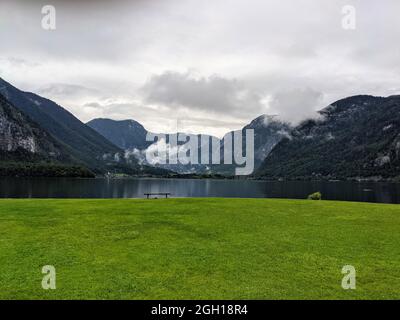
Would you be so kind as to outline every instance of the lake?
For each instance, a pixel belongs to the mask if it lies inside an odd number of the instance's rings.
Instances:
[[[168,192],[172,193],[172,197],[227,197],[250,198],[286,198],[303,199],[313,192],[320,191],[326,200],[338,200],[387,203],[400,203],[400,184],[392,183],[357,182],[277,181],[232,180],[164,179],[143,178],[131,179],[90,179],[56,178],[0,178],[0,197],[5,198],[143,198],[145,193]]]

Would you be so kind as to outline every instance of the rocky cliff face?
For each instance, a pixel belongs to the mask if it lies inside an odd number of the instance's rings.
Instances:
[[[37,152],[36,142],[34,137],[31,132],[27,132],[24,127],[19,126],[14,122],[10,121],[7,117],[0,113],[0,148],[4,151],[14,151],[21,148],[33,153]]]
[[[56,158],[61,156],[62,152],[50,136],[8,102],[4,97],[0,95],[0,151],[9,153],[19,151]]]

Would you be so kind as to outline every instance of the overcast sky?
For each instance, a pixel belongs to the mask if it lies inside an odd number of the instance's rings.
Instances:
[[[400,0],[217,0],[208,1],[188,0],[159,0],[113,1],[112,6],[103,1],[68,1],[0,0],[0,76],[20,88],[37,93],[54,100],[85,122],[98,117],[117,119],[136,119],[148,129],[157,132],[187,131],[193,133],[206,133],[221,136],[229,130],[240,128],[261,114],[277,114],[286,120],[297,122],[340,98],[357,94],[389,95],[400,94]],[[41,9],[44,4],[53,4],[57,10],[56,31],[46,31],[41,28]],[[356,30],[345,30],[342,26],[344,5],[353,5],[356,9]]]

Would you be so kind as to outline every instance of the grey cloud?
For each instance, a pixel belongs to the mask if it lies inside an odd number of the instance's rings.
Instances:
[[[92,93],[79,88],[48,88],[48,94],[83,120],[98,116],[138,119],[154,131],[168,119],[179,117],[189,120],[181,123],[195,130],[209,130],[227,126],[236,129],[262,113],[277,113],[293,121],[312,115],[314,111],[346,96],[357,94],[390,95],[399,93],[400,73],[399,54],[400,20],[398,16],[400,5],[399,0],[341,0],[329,1],[307,0],[217,0],[213,1],[177,0],[107,1],[65,1],[59,0],[51,1],[57,8],[57,30],[48,33],[40,27],[41,16],[40,7],[49,2],[44,0],[2,0],[0,14],[0,38],[13,40],[0,44],[2,57],[15,57],[0,62],[0,75],[26,91],[49,87],[53,82],[82,85],[99,91]],[[346,32],[341,26],[343,5],[355,5],[357,14],[357,29]],[[270,97],[270,109],[264,110],[263,97]],[[82,106],[90,101],[98,102],[99,106]],[[201,76],[185,73],[185,70],[194,70]],[[225,122],[218,125],[215,119]],[[113,101],[104,98],[113,96]]]
[[[314,117],[318,115],[316,111],[322,108],[323,94],[310,88],[304,88],[278,92],[274,95],[270,104],[270,111],[277,114],[282,119],[296,124],[307,118]]]
[[[118,120],[131,119],[138,120],[137,114],[141,111],[142,115],[147,114],[148,116],[148,109],[139,105],[134,102],[116,102],[100,101],[98,102],[90,102],[83,104],[83,110],[87,113],[89,118],[101,117],[105,117]]]
[[[69,84],[57,83],[55,84],[51,84],[40,89],[39,92],[40,94],[55,97],[63,97],[67,96],[72,97],[70,96],[77,97],[88,96],[99,95],[100,93],[98,90],[79,85]]]
[[[247,88],[240,81],[233,79],[227,79],[217,75],[206,77],[195,77],[189,73],[180,73],[169,71],[160,75],[154,76],[144,85],[143,90],[147,102],[182,108],[192,108],[218,114],[229,114],[238,115],[259,113],[263,111],[263,106],[261,102],[262,97],[255,92]]]
[[[0,61],[8,63],[14,66],[20,67],[31,68],[37,67],[42,65],[39,63],[35,62],[25,59],[18,57],[0,57]]]

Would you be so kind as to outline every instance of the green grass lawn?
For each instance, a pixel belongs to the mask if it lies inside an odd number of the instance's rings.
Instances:
[[[400,205],[396,205],[319,201],[248,199],[191,199],[121,200],[0,200],[0,299],[262,299],[400,299]],[[41,268],[45,265],[54,265],[57,273],[57,290],[43,290],[41,286],[42,277]],[[342,275],[341,270],[344,265],[353,265],[357,271],[357,290],[343,290],[341,286]]]

